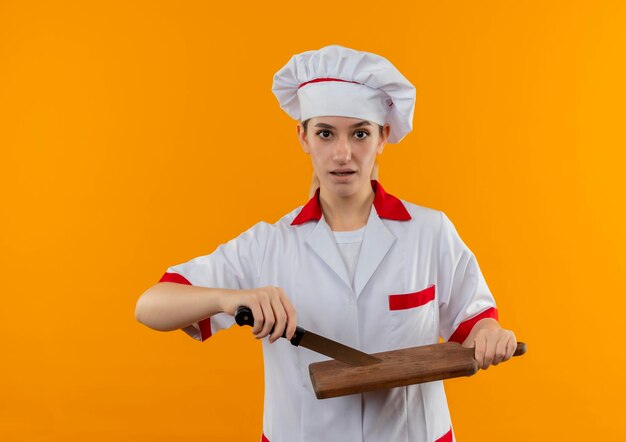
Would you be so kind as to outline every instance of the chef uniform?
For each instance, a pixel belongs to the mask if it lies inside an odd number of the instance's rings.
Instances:
[[[260,222],[208,255],[168,268],[161,280],[197,286],[245,289],[267,286],[281,287],[293,303],[298,315],[298,324],[308,330],[368,353],[373,353],[437,343],[440,336],[445,340],[463,342],[476,322],[484,318],[498,318],[495,303],[474,255],[461,239],[449,218],[442,212],[407,202],[387,193],[377,180],[370,182],[375,195],[367,224],[355,232],[333,232],[325,220],[319,201],[319,188],[306,204],[295,209],[273,224]],[[329,358],[304,348],[292,346],[285,338],[270,344],[267,338],[262,340],[265,369],[265,397],[262,441],[281,442],[396,442],[450,442],[455,440],[442,381],[438,381],[322,400],[315,399],[308,371],[309,364]],[[274,91],[283,109],[300,121],[316,116],[338,115],[364,119],[391,126],[389,142],[397,142],[411,130],[415,89],[388,60],[376,55],[334,45],[296,55],[274,77]],[[201,341],[234,324],[233,316],[221,313],[182,328],[188,335]]]

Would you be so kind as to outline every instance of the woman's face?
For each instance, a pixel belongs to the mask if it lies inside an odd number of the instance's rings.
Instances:
[[[382,138],[380,135],[379,126],[375,123],[356,118],[333,116],[311,118],[308,123],[306,135],[301,122],[297,128],[298,136],[304,152],[310,155],[315,173],[319,179],[322,188],[338,196],[348,197],[367,187],[371,189],[370,184],[370,178],[376,155],[381,154],[389,134],[389,126],[385,125]]]

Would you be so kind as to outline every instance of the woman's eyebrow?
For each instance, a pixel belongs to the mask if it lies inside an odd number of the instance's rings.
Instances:
[[[371,126],[370,122],[366,120],[357,123],[349,127],[351,128],[355,128],[363,126]],[[335,129],[335,127],[331,125],[324,123],[318,123],[314,126],[317,127],[328,129]]]

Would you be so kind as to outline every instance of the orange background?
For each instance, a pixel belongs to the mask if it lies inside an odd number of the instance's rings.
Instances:
[[[296,140],[295,123],[280,109],[271,91],[272,75],[296,53],[333,43],[381,54],[394,63],[417,88],[414,131],[398,145],[389,145],[381,157],[381,182],[389,192],[409,201],[446,212],[475,254],[498,304],[502,324],[528,344],[528,354],[470,377],[445,382],[458,441],[625,440],[622,331],[626,261],[625,208],[626,3],[622,1],[535,1],[357,2],[273,3],[129,1],[1,1],[0,6],[0,225],[1,269],[0,441],[257,441],[261,433],[263,379],[260,344],[244,329],[230,329],[201,344],[178,331],[166,333],[151,330],[134,320],[135,301],[169,266],[206,254],[260,220],[272,222],[307,200],[311,166]]]

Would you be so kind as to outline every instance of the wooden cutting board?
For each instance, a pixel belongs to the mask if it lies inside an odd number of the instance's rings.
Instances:
[[[477,372],[478,366],[474,357],[474,348],[465,348],[455,341],[372,354],[383,361],[376,364],[364,366],[355,366],[334,360],[313,363],[309,365],[309,371],[315,393],[318,399],[323,399],[359,393],[463,376],[471,376]],[[525,353],[525,344],[519,341],[515,356]]]

